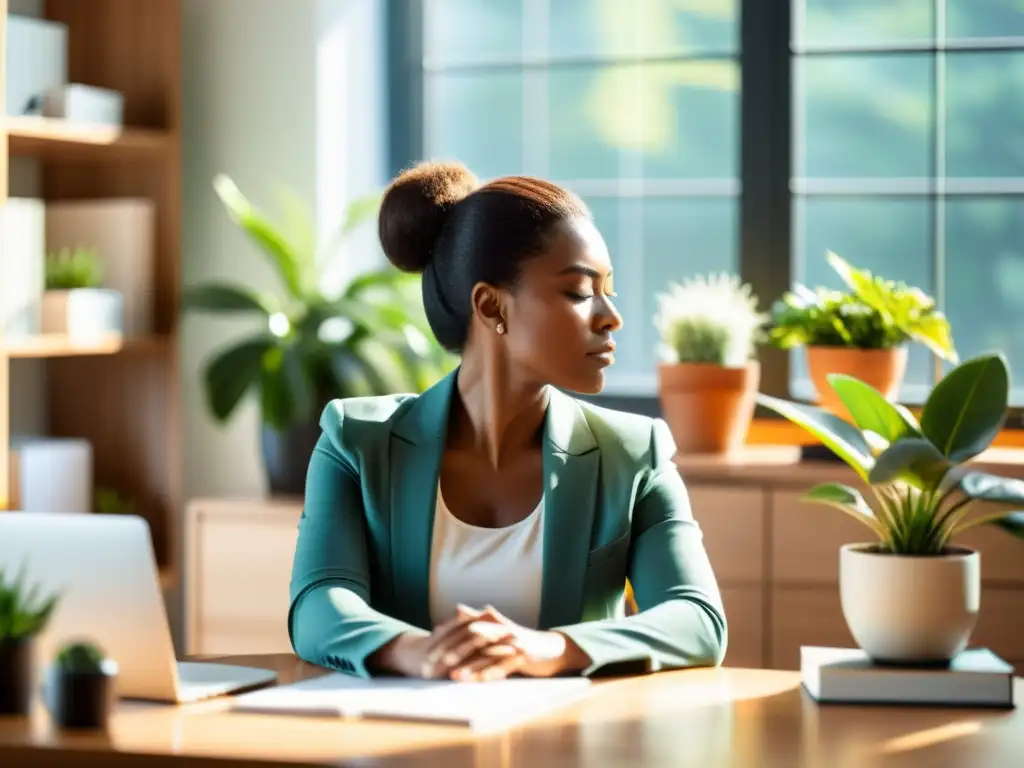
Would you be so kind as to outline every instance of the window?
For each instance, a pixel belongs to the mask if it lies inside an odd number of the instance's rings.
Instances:
[[[510,173],[534,173],[569,185],[589,202],[612,253],[626,327],[608,392],[655,397],[654,295],[669,281],[708,271],[738,270],[767,305],[795,281],[840,287],[824,259],[827,248],[888,277],[912,282],[934,295],[949,316],[962,358],[996,347],[1004,349],[1015,371],[1024,366],[1024,221],[1024,0],[464,0],[421,0],[414,5],[412,57],[399,79],[422,115],[415,141],[407,142],[403,162],[424,157],[458,157],[484,178]],[[793,397],[812,396],[801,349],[789,355],[766,351],[761,390]],[[942,371],[934,357],[914,347],[902,397],[919,403]],[[1024,376],[1019,376],[1012,403],[1024,407]]]
[[[483,179],[514,173],[539,175],[567,185],[587,201],[609,246],[615,267],[618,304],[625,317],[619,360],[609,376],[609,391],[654,394],[657,339],[652,322],[656,293],[670,281],[701,272],[738,269],[740,71],[737,59],[739,27],[735,0],[629,0],[425,0],[423,7],[423,156],[461,159]]]

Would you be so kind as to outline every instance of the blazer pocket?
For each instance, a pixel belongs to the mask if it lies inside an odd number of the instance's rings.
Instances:
[[[615,558],[625,554],[628,549],[630,541],[630,531],[628,530],[624,534],[612,542],[590,552],[588,556],[588,566],[592,566]]]

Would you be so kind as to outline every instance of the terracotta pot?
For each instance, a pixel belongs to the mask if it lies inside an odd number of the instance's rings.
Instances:
[[[826,378],[831,373],[841,373],[857,378],[881,392],[887,399],[895,400],[903,382],[907,365],[908,352],[906,347],[887,349],[866,349],[839,347],[812,346],[807,348],[807,358],[810,377],[817,392],[819,405],[843,418],[849,418],[848,413]]]
[[[728,453],[739,449],[744,443],[754,411],[756,395],[760,381],[760,364],[755,360],[742,367],[733,368],[701,363],[659,364],[659,396],[663,416],[668,424],[681,454],[711,453],[716,454]]]
[[[872,658],[881,662],[910,663],[947,662],[965,648],[977,622],[980,605],[980,557],[978,552],[963,548],[951,548],[948,554],[929,556],[902,556],[877,552],[873,544],[846,544],[840,548],[839,579],[842,612],[855,641]]]

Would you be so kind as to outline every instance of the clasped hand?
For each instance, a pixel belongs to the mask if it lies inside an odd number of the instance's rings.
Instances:
[[[419,669],[408,669],[411,674],[430,679],[446,678],[459,681],[478,681],[503,679],[515,673],[535,677],[550,677],[566,669],[568,642],[567,637],[557,632],[532,630],[515,623],[490,606],[481,611],[460,605],[454,618],[436,627],[430,635],[417,637],[411,641],[409,661],[419,665]]]

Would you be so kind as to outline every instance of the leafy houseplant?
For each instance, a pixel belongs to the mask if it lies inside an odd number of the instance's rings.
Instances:
[[[970,358],[949,372],[935,387],[925,403],[920,420],[858,378],[832,373],[827,380],[852,417],[852,424],[823,409],[759,394],[759,402],[807,430],[846,462],[875,497],[872,506],[856,487],[839,483],[816,484],[805,496],[808,501],[836,507],[862,524],[874,534],[874,542],[843,545],[840,552],[840,586],[843,614],[856,641],[871,657],[886,661],[946,662],[964,648],[976,622],[979,606],[980,562],[978,553],[954,543],[958,536],[978,525],[992,524],[1024,539],[1024,513],[1013,509],[1024,505],[1024,481],[991,474],[968,464],[989,446],[1004,423],[1010,388],[1009,368],[1002,352]],[[993,504],[995,511],[973,515],[975,508]]]
[[[936,307],[935,301],[920,290],[853,267],[835,253],[829,252],[826,259],[848,288],[845,292],[819,288],[813,291],[799,284],[773,305],[769,340],[781,350],[802,346],[807,349],[810,374],[822,405],[843,416],[842,405],[829,386],[827,378],[830,373],[844,373],[861,379],[889,398],[896,396],[905,374],[908,342],[921,343],[942,359],[955,363],[958,359],[948,321]]]
[[[44,333],[63,334],[73,340],[87,342],[97,337],[123,333],[123,296],[117,291],[103,287],[103,266],[95,250],[90,248],[66,248],[47,255],[45,266],[45,290],[42,303],[42,329]]]
[[[377,212],[378,197],[361,198],[350,206],[339,234],[317,249],[306,212],[292,205],[292,226],[280,228],[250,202],[227,176],[219,175],[213,185],[232,220],[255,242],[273,265],[285,289],[283,297],[258,292],[241,283],[212,282],[186,290],[182,303],[187,310],[254,315],[262,321],[253,334],[219,351],[207,362],[203,375],[208,406],[217,422],[227,422],[247,393],[258,390],[261,408],[263,457],[272,493],[293,495],[302,493],[308,461],[319,434],[318,419],[325,404],[332,398],[423,391],[450,370],[454,362],[433,339],[422,307],[418,278],[389,267],[357,276],[340,295],[328,295],[322,288],[323,273],[340,241]]]
[[[29,712],[33,686],[34,656],[34,639],[46,626],[58,602],[56,594],[41,598],[38,585],[27,587],[25,581],[25,569],[23,568],[12,580],[8,580],[4,571],[0,568],[0,715],[25,715]]]
[[[103,277],[103,268],[94,249],[80,248],[72,249],[66,248],[47,255],[45,266],[45,290],[69,290],[83,288],[96,288],[102,285]]]
[[[738,277],[724,273],[697,277],[670,285],[667,291],[658,296],[659,306],[654,322],[660,336],[659,395],[663,413],[673,432],[680,453],[726,453],[739,448],[745,439],[755,405],[754,399],[760,380],[760,365],[756,358],[756,350],[767,315],[757,311],[758,300],[749,286],[741,283]]]
[[[53,719],[62,728],[104,728],[108,725],[116,700],[116,681],[119,669],[115,661],[107,657],[99,647],[89,642],[74,641],[61,648],[48,672],[45,698]]]

